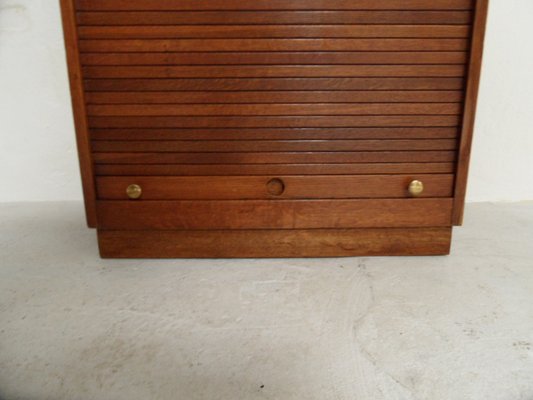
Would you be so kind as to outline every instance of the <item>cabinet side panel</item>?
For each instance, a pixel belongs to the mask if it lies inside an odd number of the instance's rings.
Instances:
[[[78,38],[75,19],[75,12],[73,0],[60,0],[66,51],[69,75],[70,87],[76,134],[79,159],[85,206],[87,222],[88,226],[93,228],[97,226],[95,196],[94,176],[88,128],[88,124],[86,112],[78,46]]]
[[[488,0],[477,0],[474,19],[474,24],[471,48],[470,60],[463,121],[456,176],[456,183],[454,199],[453,222],[454,225],[462,225],[464,210],[466,190],[473,134],[481,70],[486,23],[488,8]]]

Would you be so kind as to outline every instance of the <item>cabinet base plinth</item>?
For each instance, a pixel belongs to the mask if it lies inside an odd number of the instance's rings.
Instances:
[[[434,228],[328,229],[296,230],[170,230],[166,231],[144,230],[98,230],[98,238],[100,253],[103,258],[284,258],[309,257],[389,256],[432,255],[449,255],[451,238],[451,228],[447,227]]]

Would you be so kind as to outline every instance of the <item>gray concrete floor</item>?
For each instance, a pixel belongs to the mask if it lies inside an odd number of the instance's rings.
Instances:
[[[80,203],[43,203],[39,204],[3,204],[0,208],[0,399],[97,399],[170,399],[391,400],[533,400],[533,203],[500,205],[478,204],[467,207],[465,227],[456,229],[451,257],[263,260],[99,260],[94,231],[85,228]]]

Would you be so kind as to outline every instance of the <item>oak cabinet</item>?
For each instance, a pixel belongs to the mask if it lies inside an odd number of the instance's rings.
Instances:
[[[97,229],[102,257],[269,257],[448,254],[452,227],[461,223],[462,218],[488,1],[484,0],[61,0],[71,88],[88,223]]]

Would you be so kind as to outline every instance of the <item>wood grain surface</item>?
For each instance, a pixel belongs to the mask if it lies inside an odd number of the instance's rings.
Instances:
[[[115,230],[99,230],[98,239],[101,257],[108,258],[231,258],[235,257],[256,258],[291,257],[332,257],[381,256],[444,255],[449,253],[451,238],[451,228],[413,228],[377,229],[324,229],[302,230],[212,230],[208,231],[186,230],[162,231],[153,230],[141,231]]]
[[[377,175],[355,176],[326,176],[322,175],[310,176],[229,176],[207,177],[198,176],[184,177],[145,177],[139,176],[117,177],[98,177],[96,185],[99,200],[127,200],[126,188],[133,183],[142,187],[142,200],[198,200],[291,199],[331,199],[354,198],[409,198],[408,187],[412,180],[417,179],[424,182],[424,191],[420,197],[451,197],[454,179],[453,175],[440,174],[436,175],[419,174],[421,175]],[[269,183],[273,180],[282,183],[281,191],[273,194],[269,189]]]
[[[205,25],[262,25],[269,24],[284,25],[293,24],[306,25],[329,24],[341,25],[348,24],[414,24],[421,25],[432,24],[467,25],[471,23],[472,17],[472,10],[389,10],[360,10],[356,11],[348,10],[337,11],[333,10],[307,10],[303,9],[299,10],[267,11],[232,10],[203,11],[130,11],[114,9],[103,12],[79,10],[77,14],[78,24],[82,26],[122,26]]]
[[[137,10],[178,10],[182,11],[197,10],[323,10],[433,10],[471,10],[475,0],[404,0],[400,1],[394,0],[330,0],[326,3],[322,0],[204,0],[200,2],[195,0],[76,0],[75,3],[78,10],[103,10],[107,11],[122,10],[128,11]]]
[[[240,176],[269,175],[274,176],[286,174],[305,175],[367,175],[386,174],[390,175],[403,174],[452,174],[456,171],[454,162],[394,163],[381,163],[343,163],[299,164],[220,164],[214,169],[212,165],[192,164],[95,164],[96,176],[221,176],[236,175]]]
[[[433,227],[451,227],[452,199],[433,199],[376,199],[354,200],[227,200],[137,201],[101,200],[97,202],[99,229],[149,230],[209,229],[297,229],[346,228]]]

